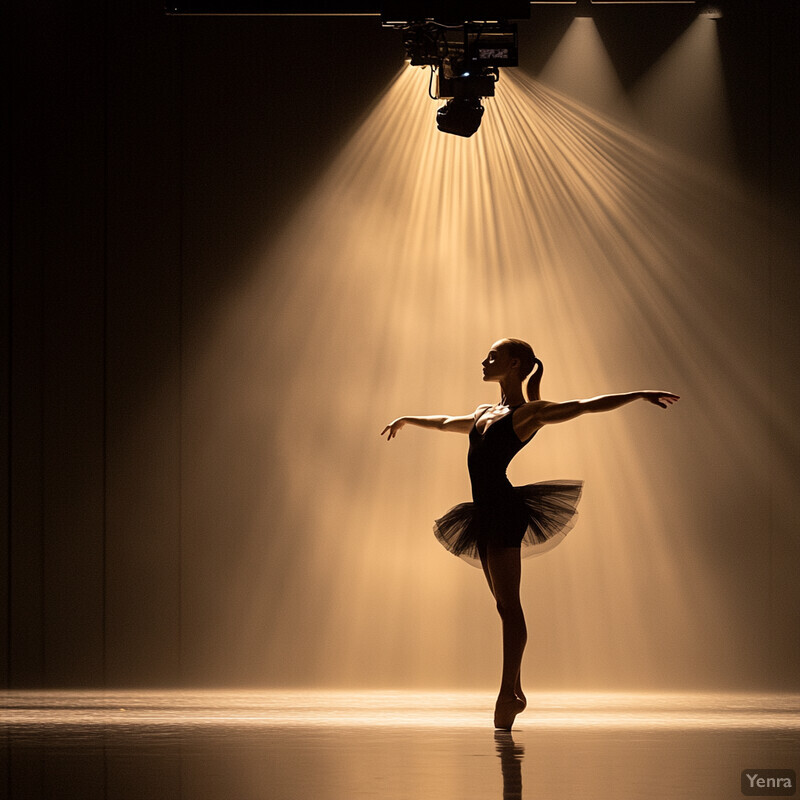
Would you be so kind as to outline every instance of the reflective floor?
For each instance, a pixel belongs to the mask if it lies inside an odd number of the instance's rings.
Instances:
[[[695,798],[707,800],[741,798],[741,770],[800,769],[800,695],[644,694],[545,694],[529,696],[529,707],[509,734],[493,731],[491,693],[351,692],[257,692],[6,693],[0,696],[4,749],[0,765],[0,796],[6,788],[9,798],[133,798],[250,799],[430,798],[434,800],[566,798]]]

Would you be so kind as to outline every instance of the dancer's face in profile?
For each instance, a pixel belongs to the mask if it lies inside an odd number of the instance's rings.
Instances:
[[[517,359],[512,359],[504,345],[504,340],[500,340],[492,345],[488,354],[482,363],[483,371],[483,380],[488,382],[495,381],[499,381],[508,375],[517,362]]]

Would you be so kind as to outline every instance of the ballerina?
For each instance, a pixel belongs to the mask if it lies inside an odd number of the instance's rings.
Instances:
[[[434,523],[436,539],[450,552],[482,568],[502,622],[503,663],[500,689],[495,703],[494,727],[510,731],[516,717],[528,704],[521,685],[520,669],[528,633],[520,600],[521,558],[545,552],[559,543],[573,525],[583,481],[548,481],[514,488],[505,476],[509,462],[543,426],[575,419],[584,414],[614,410],[639,399],[665,408],[680,399],[677,394],[661,391],[638,391],[563,402],[544,401],[539,397],[543,366],[530,345],[519,339],[504,338],[494,343],[483,363],[483,381],[500,383],[501,399],[497,405],[482,404],[471,414],[460,416],[402,416],[389,423],[381,432],[390,442],[406,424],[469,435],[468,468],[474,501],[457,505]],[[526,401],[521,384],[529,375]]]

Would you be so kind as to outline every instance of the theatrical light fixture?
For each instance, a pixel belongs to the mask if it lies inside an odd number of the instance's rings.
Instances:
[[[720,19],[723,15],[720,5],[715,3],[701,2],[700,4],[700,10],[698,14],[699,17],[709,19]]]
[[[478,130],[484,110],[479,98],[451,98],[437,112],[437,126],[440,131],[466,137],[470,136]]]
[[[577,0],[575,14],[575,18],[592,18],[592,4],[591,0]]]
[[[518,65],[517,25],[508,19],[529,17],[530,9],[528,2],[511,1],[480,4],[450,2],[426,3],[388,2],[381,15],[384,27],[398,28],[403,34],[405,54],[412,66],[430,67],[432,71],[429,92],[432,98],[448,101],[437,111],[437,124],[440,131],[466,137],[472,136],[480,125],[484,109],[481,98],[494,96],[500,68]]]

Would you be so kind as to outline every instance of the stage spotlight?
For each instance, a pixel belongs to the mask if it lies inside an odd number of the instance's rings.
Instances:
[[[717,4],[704,2],[699,4],[700,6],[700,10],[698,14],[699,17],[709,19],[720,19],[723,15],[721,7]]]
[[[591,0],[577,0],[575,14],[575,18],[592,18],[592,4]]]
[[[472,136],[479,126],[483,112],[482,98],[494,96],[500,68],[518,66],[517,26],[507,19],[529,16],[529,3],[517,0],[489,3],[484,0],[474,0],[464,4],[425,0],[414,3],[401,0],[390,7],[383,7],[383,26],[402,30],[405,53],[412,66],[429,66],[432,71],[429,92],[432,98],[449,101],[437,112],[438,130],[462,136]],[[437,77],[434,91],[433,73]]]
[[[477,130],[480,125],[484,109],[479,98],[454,98],[447,101],[445,105],[439,108],[437,115],[437,126],[440,131],[466,137],[472,136]]]
[[[449,100],[437,113],[438,128],[442,131],[462,136],[472,136],[479,126],[483,112],[481,98],[494,96],[501,67],[516,66],[518,62],[517,29],[515,24],[495,22],[491,23],[467,23],[449,26],[427,20],[425,23],[404,25],[404,43],[407,58],[413,66],[430,66],[436,76],[435,92],[431,92],[431,98]]]

